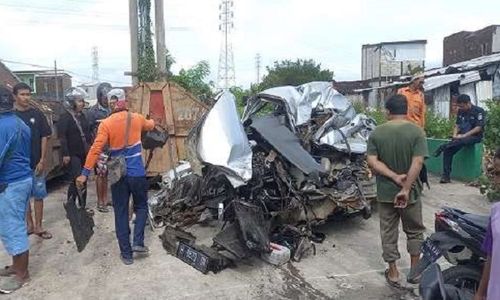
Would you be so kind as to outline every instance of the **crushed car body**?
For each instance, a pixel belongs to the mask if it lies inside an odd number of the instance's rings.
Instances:
[[[324,240],[321,234],[314,231],[314,226],[326,222],[329,218],[361,215],[367,218],[371,215],[371,202],[376,195],[375,182],[366,163],[365,157],[367,140],[375,125],[373,120],[356,112],[349,100],[339,93],[327,82],[313,82],[296,87],[287,86],[266,90],[248,99],[241,120],[238,118],[234,96],[228,92],[222,93],[213,107],[192,130],[187,141],[189,162],[184,162],[164,176],[161,190],[149,199],[149,211],[152,223],[157,227],[166,226],[170,230],[198,223],[223,222],[225,226],[213,239],[213,248],[226,253],[231,261],[237,261],[256,254],[262,255],[273,251],[273,244],[290,248],[292,260],[299,260],[305,253],[314,252],[314,243]],[[196,249],[193,242],[186,249]],[[177,255],[175,251],[169,251],[172,255]]]

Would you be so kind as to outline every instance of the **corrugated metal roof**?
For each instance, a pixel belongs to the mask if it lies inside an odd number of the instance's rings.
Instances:
[[[456,63],[446,67],[438,68],[429,70],[424,72],[425,77],[442,74],[445,74],[447,69],[452,68],[458,69],[458,71],[465,71],[472,70],[490,65],[491,64],[500,63],[500,53],[475,58],[467,61]]]
[[[460,81],[460,85],[464,85],[469,83],[476,82],[481,80],[481,77],[479,71],[469,71],[471,72],[462,73],[463,76],[461,80]]]
[[[460,81],[460,85],[462,85],[478,81],[481,79],[478,71],[470,71],[470,72],[451,74],[441,75],[425,78],[424,87],[425,90],[428,91],[432,90],[451,83],[456,81]]]
[[[354,92],[359,93],[361,92],[374,90],[395,87],[408,84],[408,82],[395,82],[382,86],[378,87],[374,87],[361,89],[355,89]]]

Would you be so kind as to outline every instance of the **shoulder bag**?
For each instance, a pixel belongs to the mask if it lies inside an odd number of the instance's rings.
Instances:
[[[128,141],[129,137],[129,133],[131,120],[131,113],[127,111],[127,117],[125,131],[125,138],[123,150],[121,154],[113,157],[110,156],[107,162],[108,175],[108,179],[111,185],[115,184],[119,181],[126,176],[127,169],[126,162],[125,151],[129,145]]]

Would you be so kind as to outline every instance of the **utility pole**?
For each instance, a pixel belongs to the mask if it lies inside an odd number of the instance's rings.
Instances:
[[[261,55],[258,53],[256,56],[256,71],[257,75],[256,82],[258,86],[260,83],[260,77],[261,61]]]
[[[235,75],[234,58],[231,39],[231,33],[234,27],[233,21],[234,17],[233,9],[234,3],[232,0],[221,0],[221,3],[219,7],[220,12],[219,16],[220,22],[219,29],[223,35],[219,59],[218,78],[218,87],[223,90],[228,90],[230,87],[235,85]]]
[[[125,74],[130,74],[132,77],[132,81],[133,85],[138,85],[138,79],[137,77],[138,73],[138,0],[129,0],[129,25],[130,29],[131,49],[131,73],[126,72]]]
[[[157,56],[157,63],[158,69],[160,73],[160,78],[167,81],[166,62],[166,53],[165,32],[164,13],[164,9],[163,0],[155,0],[155,24]]]
[[[56,99],[59,103],[59,86],[57,70],[57,63],[55,59],[54,61],[54,71],[55,85],[56,95]]]
[[[92,76],[93,83],[98,83],[99,81],[99,75],[98,56],[98,49],[95,45],[93,48],[92,46],[92,67],[93,71]]]

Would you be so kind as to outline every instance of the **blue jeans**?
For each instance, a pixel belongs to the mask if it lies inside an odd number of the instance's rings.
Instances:
[[[115,228],[119,246],[122,257],[127,258],[133,258],[132,248],[130,242],[129,211],[129,200],[131,194],[133,198],[133,208],[136,215],[133,238],[133,246],[144,246],[144,231],[147,219],[147,197],[148,183],[145,177],[127,177],[129,176],[123,178],[111,187],[113,205],[115,216]]]
[[[29,244],[26,221],[26,214],[32,187],[33,181],[32,176],[12,183],[9,183],[6,189],[0,193],[0,238],[6,250],[10,256],[17,256],[29,250]]]

